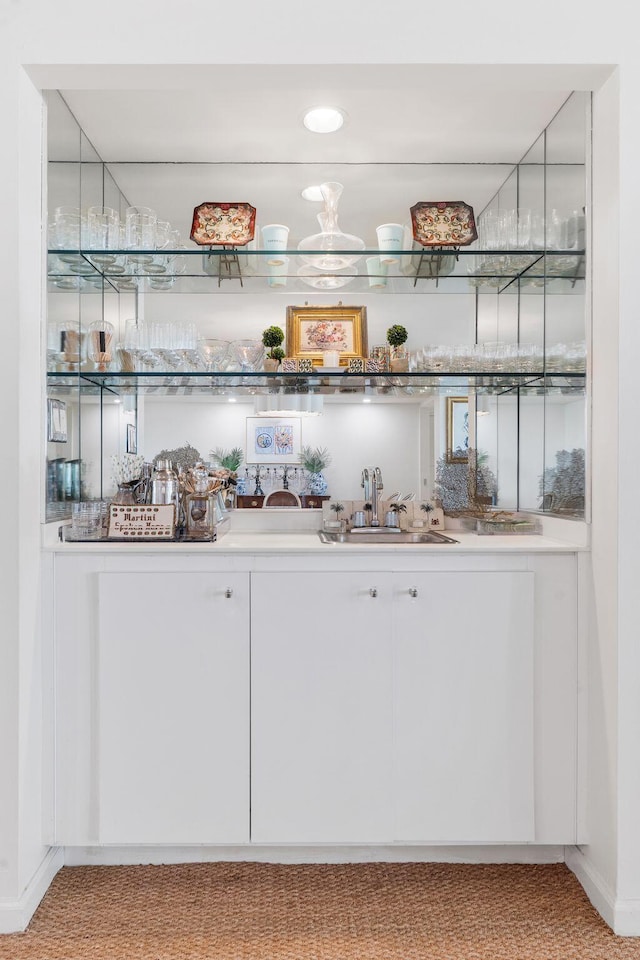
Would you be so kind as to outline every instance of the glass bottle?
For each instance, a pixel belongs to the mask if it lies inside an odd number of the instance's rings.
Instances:
[[[201,494],[205,494],[208,492],[209,484],[209,472],[203,461],[197,461],[191,471],[194,483],[194,493]]]
[[[216,514],[214,497],[205,493],[195,492],[186,496],[186,527],[187,535],[192,538],[209,540],[213,539],[215,530],[215,520]]]

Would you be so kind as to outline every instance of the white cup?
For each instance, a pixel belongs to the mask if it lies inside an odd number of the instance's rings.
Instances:
[[[267,261],[267,271],[268,275],[267,282],[270,287],[286,287],[289,264],[289,257],[284,256],[276,262]]]
[[[285,251],[287,247],[289,228],[281,224],[270,224],[262,227],[262,235],[263,249],[266,251]],[[280,266],[283,262],[283,257],[275,255],[270,255],[267,260],[267,265],[272,266]]]
[[[401,250],[404,237],[404,229],[403,225],[394,223],[380,225],[376,229],[379,250],[383,251],[379,259],[384,263],[394,263],[398,261],[398,257],[393,255],[393,251],[397,251]]]
[[[326,350],[323,353],[323,359],[322,364],[324,367],[337,368],[340,364],[340,351]]]
[[[370,257],[366,259],[367,272],[369,277],[369,286],[373,288],[382,288],[386,286],[387,282],[387,274],[388,266],[386,261],[383,261],[381,257]]]

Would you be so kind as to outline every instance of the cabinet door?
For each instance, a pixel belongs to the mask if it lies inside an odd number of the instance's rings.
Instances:
[[[249,574],[176,573],[159,572],[107,573],[99,574],[98,745],[99,843],[237,843],[249,840]]]
[[[396,841],[405,842],[521,842],[534,840],[533,784],[533,574],[526,572],[464,572],[396,575],[394,617],[394,713]]]
[[[391,789],[392,678],[391,673],[391,575],[347,573],[263,573],[252,575],[252,840],[256,842],[389,842],[392,834]]]

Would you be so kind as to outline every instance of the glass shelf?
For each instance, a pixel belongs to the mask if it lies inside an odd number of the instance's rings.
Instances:
[[[103,281],[120,292],[143,290],[150,292],[250,292],[290,293],[294,290],[330,294],[341,291],[377,293],[450,292],[499,293],[518,282],[526,285],[535,293],[553,280],[555,292],[570,292],[585,275],[584,251],[477,250],[472,247],[457,250],[424,248],[396,251],[397,261],[373,276],[366,274],[366,258],[380,256],[378,248],[362,251],[359,262],[346,270],[322,274],[302,262],[297,249],[268,254],[260,250],[213,248],[209,249],[131,251],[58,250],[49,252],[48,273],[52,290],[102,290]],[[289,257],[289,270],[286,276],[279,275],[273,259]]]
[[[355,373],[325,374],[318,372],[311,374],[224,371],[219,373],[161,371],[139,372],[48,372],[47,377],[49,386],[61,390],[80,389],[85,396],[105,392],[117,395],[133,390],[142,393],[168,396],[202,394],[238,397],[272,393],[315,393],[327,395],[336,394],[363,393],[384,396],[394,392],[408,396],[452,387],[460,390],[477,389],[485,392],[502,393],[524,388],[539,390],[554,388],[573,391],[585,389],[585,376],[584,372],[568,371],[548,372],[540,371],[518,372],[425,372],[370,374]]]

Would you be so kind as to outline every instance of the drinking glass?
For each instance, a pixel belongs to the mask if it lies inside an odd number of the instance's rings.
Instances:
[[[164,363],[167,369],[174,369],[178,367],[181,361],[179,349],[179,338],[176,323],[169,321],[156,321],[151,323],[150,334],[150,350],[160,363]]]
[[[199,366],[200,358],[197,342],[197,327],[195,323],[190,321],[181,321],[176,324],[176,335],[175,348],[179,357],[187,368],[194,370]]]
[[[567,219],[556,209],[552,209],[548,218],[546,226],[546,250],[563,250],[567,249]]]
[[[101,251],[97,253],[92,253],[91,259],[99,264],[106,264],[115,262],[116,258],[115,254],[107,252],[118,248],[120,237],[120,222],[118,213],[114,208],[99,206],[91,206],[87,212],[87,238],[88,246],[91,251]]]
[[[256,370],[258,365],[262,362],[264,351],[264,346],[260,340],[239,339],[231,342],[230,347],[232,357],[242,372],[251,372]]]
[[[532,213],[530,209],[526,208],[518,208],[517,212],[516,233],[516,247],[519,249],[528,249],[530,245],[531,235],[531,221]]]
[[[284,261],[289,259],[283,256],[282,251],[286,251],[289,233],[289,227],[281,224],[268,224],[262,228],[262,237],[263,249],[269,252],[266,263],[271,266],[280,266]]]
[[[278,261],[272,260],[267,260],[268,285],[271,287],[281,287],[286,286],[289,266],[289,257],[280,254]]]
[[[112,276],[120,276],[126,272],[127,257],[121,254],[114,256],[102,265],[103,273]],[[118,225],[117,234],[115,238],[115,246],[119,251],[126,249],[127,245],[126,234],[126,223],[120,220]]]
[[[201,358],[204,363],[207,370],[211,372],[220,371],[224,369],[226,361],[229,355],[230,347],[229,341],[217,339],[202,338],[197,341],[197,347]]]
[[[126,249],[131,250],[151,251],[155,249],[156,243],[156,234],[157,214],[153,208],[133,206],[126,209]],[[153,260],[152,254],[129,254],[129,260],[135,263],[147,263]]]
[[[381,252],[379,258],[381,263],[388,264],[398,263],[397,251],[401,250],[404,237],[404,229],[403,225],[395,223],[380,224],[376,229],[378,247]]]
[[[153,247],[158,251],[170,248],[172,228],[169,221],[163,221],[157,220],[155,226]],[[169,259],[164,253],[150,258],[145,264],[145,273],[153,275],[166,273],[169,265]]]
[[[102,533],[102,501],[82,501],[72,503],[72,517],[71,527],[73,538],[80,540],[100,540]]]
[[[52,248],[58,250],[78,250],[81,245],[81,229],[82,221],[80,208],[61,205],[55,209],[50,225],[49,236],[49,243]],[[77,262],[79,254],[75,253],[58,254],[60,260],[67,263]]]
[[[148,359],[149,352],[147,343],[145,341],[146,329],[141,321],[137,321],[134,319],[127,319],[125,322],[125,332],[121,347],[131,356],[135,370],[142,370]]]
[[[573,372],[584,372],[586,368],[586,345],[585,341],[576,341],[566,344],[565,359],[564,367],[566,371]]]

